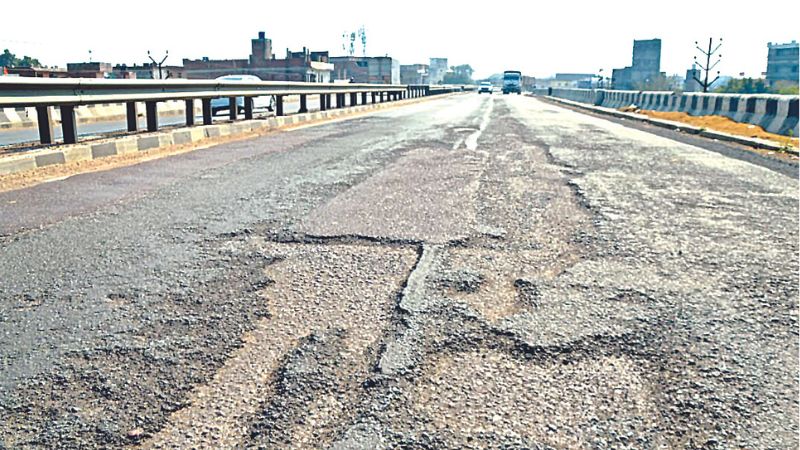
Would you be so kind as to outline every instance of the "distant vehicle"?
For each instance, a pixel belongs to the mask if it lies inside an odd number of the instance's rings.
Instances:
[[[493,91],[493,86],[491,82],[485,81],[480,83],[478,91],[479,94],[486,92],[491,94]]]
[[[220,111],[228,111],[230,106],[229,99],[227,96],[222,98],[215,98],[211,100],[212,115],[216,115]],[[216,80],[223,81],[253,81],[258,82],[262,81],[259,77],[252,75],[226,75],[215,78]],[[255,107],[266,107],[267,110],[272,111],[274,99],[273,96],[269,96],[269,100],[263,101],[258,101],[259,97],[256,96]],[[244,97],[236,97],[237,112],[242,113],[244,112]]]
[[[520,71],[505,71],[503,77],[503,85],[502,90],[503,94],[516,93],[521,95],[521,81],[522,75]]]

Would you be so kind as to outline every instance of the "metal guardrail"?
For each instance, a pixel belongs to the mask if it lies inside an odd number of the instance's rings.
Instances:
[[[253,98],[263,96],[275,96],[275,111],[278,116],[284,115],[283,97],[289,95],[300,95],[300,113],[307,112],[307,95],[320,95],[320,110],[350,106],[361,104],[393,101],[464,90],[468,87],[455,86],[356,84],[253,81],[182,80],[116,80],[94,79],[44,79],[9,77],[0,77],[0,107],[36,107],[40,140],[44,144],[52,144],[54,135],[51,107],[60,107],[61,124],[64,143],[77,143],[77,124],[75,106],[108,103],[126,103],[128,132],[138,131],[138,119],[137,102],[145,102],[147,131],[158,131],[157,103],[169,100],[182,100],[186,102],[186,126],[194,125],[194,100],[200,100],[202,104],[202,121],[205,126],[212,123],[211,98],[229,98],[229,118],[236,121],[238,114],[237,97],[244,97],[244,119],[253,119]],[[336,99],[335,107],[332,101],[334,95]]]

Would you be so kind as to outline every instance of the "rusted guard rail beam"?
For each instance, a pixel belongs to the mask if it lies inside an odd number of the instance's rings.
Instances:
[[[351,106],[357,104],[360,93],[363,105],[369,93],[374,104],[378,97],[381,101],[388,101],[420,97],[464,90],[462,86],[438,86],[320,83],[251,81],[183,80],[135,80],[77,79],[47,79],[0,77],[0,107],[36,107],[40,140],[44,144],[51,144],[54,140],[52,107],[60,108],[64,143],[76,143],[78,135],[75,107],[83,105],[117,103],[126,103],[128,131],[137,131],[138,123],[136,102],[144,102],[147,122],[147,131],[158,131],[157,106],[159,102],[171,100],[185,100],[187,109],[186,120],[187,127],[194,125],[194,100],[201,100],[202,106],[203,125],[212,124],[211,98],[230,98],[230,105],[236,105],[236,97],[245,97],[245,119],[252,119],[252,99],[261,96],[276,96],[276,115],[283,115],[283,97],[289,95],[299,95],[301,99],[301,112],[305,112],[307,95],[319,95],[321,109],[332,108],[331,95],[337,98],[336,108],[345,106],[345,98],[349,97]],[[237,114],[231,113],[231,119],[235,119]]]

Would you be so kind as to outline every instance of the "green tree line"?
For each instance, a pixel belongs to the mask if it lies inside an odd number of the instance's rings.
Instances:
[[[721,93],[757,94],[762,93],[770,93],[788,95],[798,95],[798,85],[780,85],[773,87],[769,87],[764,79],[742,78],[740,79],[732,79],[725,85],[713,90],[714,92]]]
[[[39,60],[35,58],[28,56],[24,56],[21,58],[17,58],[15,54],[12,53],[6,48],[0,56],[0,66],[5,67],[43,67]]]

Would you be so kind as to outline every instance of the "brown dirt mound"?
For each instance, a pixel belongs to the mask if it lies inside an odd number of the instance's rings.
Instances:
[[[685,123],[695,126],[731,134],[761,139],[767,140],[794,147],[800,146],[800,139],[767,132],[759,126],[745,123],[736,122],[727,117],[714,115],[704,116],[692,116],[683,112],[662,112],[656,111],[644,110],[639,112],[654,118]]]

